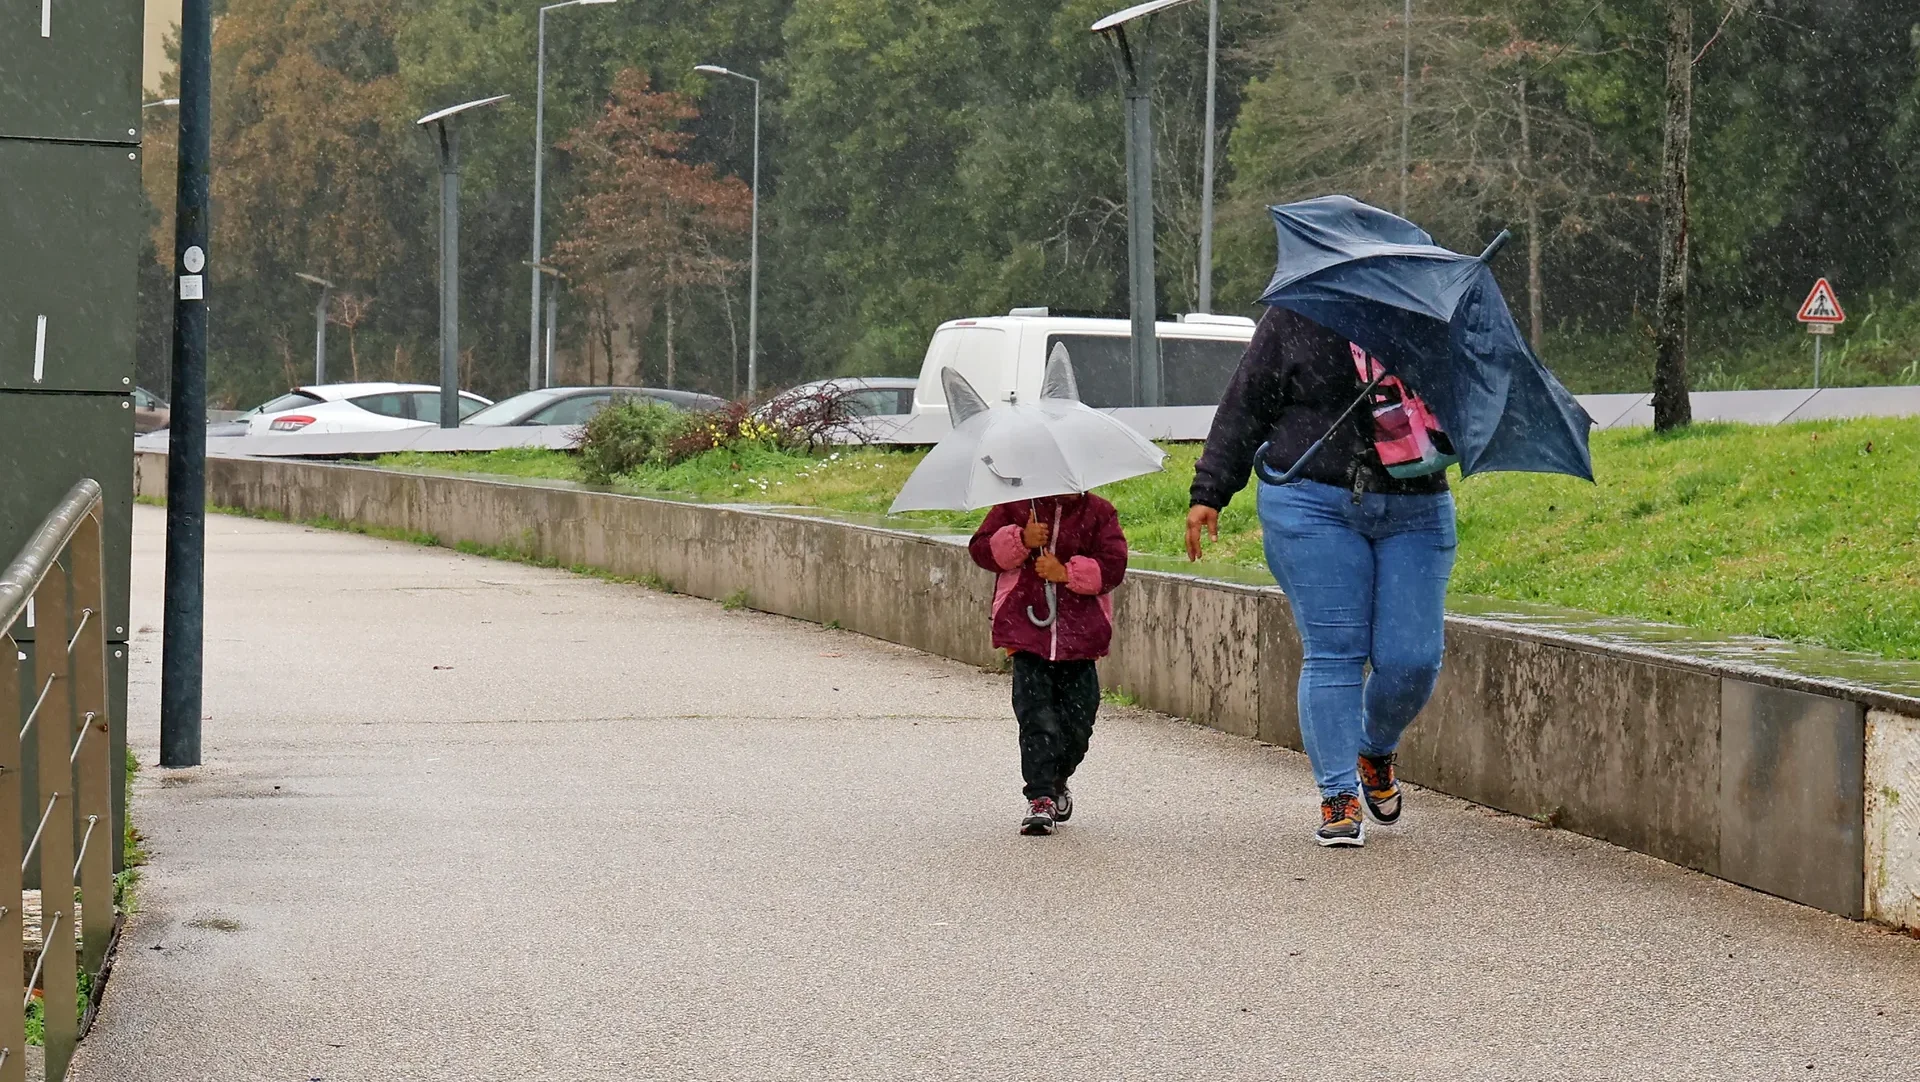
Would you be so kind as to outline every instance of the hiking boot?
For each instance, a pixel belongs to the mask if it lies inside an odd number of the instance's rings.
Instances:
[[[1040,836],[1051,835],[1058,815],[1054,798],[1043,796],[1030,800],[1028,814],[1022,819],[1021,834]]]
[[[1363,753],[1358,758],[1358,772],[1361,783],[1361,793],[1367,815],[1376,823],[1386,825],[1395,823],[1402,813],[1402,793],[1395,772],[1395,759],[1393,755],[1374,757]]]
[[[1073,810],[1073,800],[1070,788],[1063,782],[1058,785],[1054,801],[1055,809],[1053,817],[1056,823],[1064,823],[1071,818]]]
[[[1323,822],[1315,835],[1316,844],[1325,847],[1358,847],[1364,845],[1364,821],[1359,799],[1351,793],[1340,793],[1323,799],[1321,807]]]

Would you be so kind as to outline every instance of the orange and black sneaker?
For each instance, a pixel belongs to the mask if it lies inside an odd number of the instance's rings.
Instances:
[[[1395,760],[1393,755],[1375,757],[1364,754],[1359,755],[1357,765],[1366,812],[1374,822],[1384,825],[1394,824],[1402,814],[1402,794],[1395,772]]]
[[[1317,844],[1324,847],[1358,847],[1364,845],[1364,821],[1359,799],[1351,793],[1340,793],[1322,799],[1322,824],[1314,836]]]

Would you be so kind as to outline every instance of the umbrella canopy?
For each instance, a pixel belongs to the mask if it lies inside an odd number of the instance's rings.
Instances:
[[[1343,196],[1329,196],[1269,208],[1278,228],[1278,270],[1260,301],[1299,313],[1355,343],[1379,359],[1427,402],[1450,436],[1465,475],[1488,471],[1553,472],[1593,480],[1587,435],[1592,419],[1543,365],[1522,336],[1487,263],[1498,243],[1478,258],[1437,247],[1430,235],[1402,217]]]
[[[1050,357],[1039,401],[990,408],[959,372],[943,367],[942,378],[954,430],[932,449],[904,485],[888,513],[910,510],[971,510],[1018,500],[1083,492],[1105,484],[1161,470],[1165,455],[1158,447],[1123,422],[1080,403],[1066,347],[1057,343]]]

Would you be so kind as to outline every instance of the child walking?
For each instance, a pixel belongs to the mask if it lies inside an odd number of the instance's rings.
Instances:
[[[1012,705],[1018,724],[1022,771],[1028,808],[1020,826],[1023,834],[1048,835],[1074,811],[1068,781],[1086,754],[1101,694],[1095,660],[1107,654],[1112,634],[1111,593],[1123,579],[1127,564],[1127,544],[1113,504],[1095,494],[1081,493],[1018,501],[993,507],[969,544],[974,562],[998,575],[992,610],[993,645],[1012,654]]]

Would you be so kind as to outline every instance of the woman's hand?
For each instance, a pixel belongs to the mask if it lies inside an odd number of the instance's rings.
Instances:
[[[1049,537],[1049,528],[1046,523],[1038,521],[1031,509],[1028,523],[1023,527],[1023,540],[1028,549],[1041,549],[1047,544]]]
[[[1058,584],[1064,584],[1068,578],[1068,572],[1063,563],[1050,553],[1042,552],[1035,560],[1034,569],[1044,580]]]
[[[1189,561],[1198,561],[1202,555],[1201,544],[1201,532],[1204,527],[1212,540],[1218,541],[1219,510],[1212,507],[1196,504],[1191,507],[1187,519],[1186,547]]]

